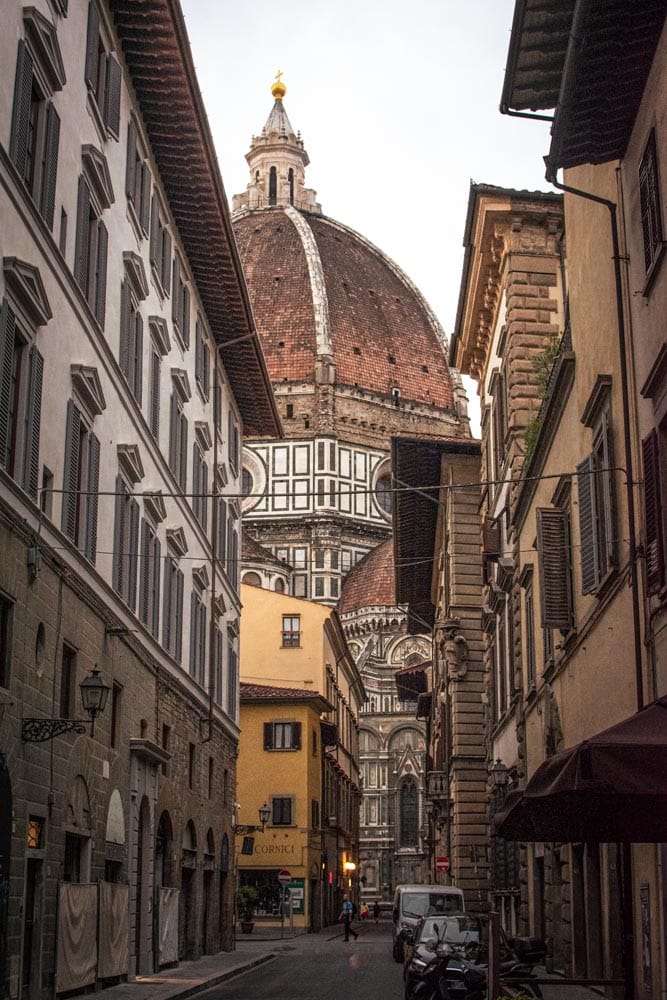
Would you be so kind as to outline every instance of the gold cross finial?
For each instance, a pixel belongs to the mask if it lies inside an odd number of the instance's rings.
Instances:
[[[276,82],[280,82],[283,74],[281,70],[278,70],[276,74]]]
[[[276,100],[282,100],[286,92],[286,87],[281,78],[283,74],[281,70],[279,69],[276,74],[276,78],[271,87],[271,93]]]

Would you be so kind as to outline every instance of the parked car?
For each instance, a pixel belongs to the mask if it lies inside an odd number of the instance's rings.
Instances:
[[[487,917],[467,914],[443,916],[427,915],[420,919],[414,929],[407,932],[405,946],[404,980],[406,1000],[481,1000],[486,994],[489,922]],[[504,995],[520,993],[539,998],[541,994],[538,985],[532,981],[532,965],[543,959],[545,952],[544,944],[536,939],[517,939],[520,951],[501,929],[500,940],[500,964]]]
[[[392,954],[396,962],[404,962],[404,944],[406,932],[414,929],[420,918],[425,915],[463,913],[465,909],[463,892],[458,887],[429,884],[404,884],[396,887],[392,912]]]

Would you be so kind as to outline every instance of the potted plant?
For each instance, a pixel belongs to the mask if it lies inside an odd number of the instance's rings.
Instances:
[[[239,888],[237,892],[237,907],[241,923],[241,929],[243,933],[251,933],[254,927],[253,915],[253,911],[258,899],[258,891],[252,886],[246,885]]]

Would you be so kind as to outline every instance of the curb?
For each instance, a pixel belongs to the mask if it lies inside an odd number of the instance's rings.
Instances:
[[[234,977],[277,958],[274,952],[269,952],[240,964],[235,967],[219,973],[210,978],[202,979],[196,982],[191,981],[183,989],[179,989],[175,984],[170,984],[171,988],[163,995],[163,1000],[172,1000],[176,998],[182,1000],[213,987]],[[150,993],[145,994],[146,997],[155,993],[155,987],[160,987],[154,980],[146,979],[141,984],[150,987]],[[136,997],[136,1000],[144,1000],[144,997]]]

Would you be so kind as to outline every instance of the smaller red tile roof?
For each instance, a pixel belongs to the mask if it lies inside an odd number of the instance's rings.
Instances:
[[[280,559],[270,551],[249,535],[247,531],[242,530],[242,560],[252,562],[260,562],[278,567],[287,572],[291,569],[288,563]]]
[[[259,701],[301,701],[324,700],[318,691],[311,689],[290,688],[273,685],[263,685],[247,682],[240,682],[240,698],[242,702]]]
[[[372,606],[391,607],[396,606],[393,541],[391,537],[365,555],[350,571],[345,578],[337,608],[339,613],[343,614]]]

